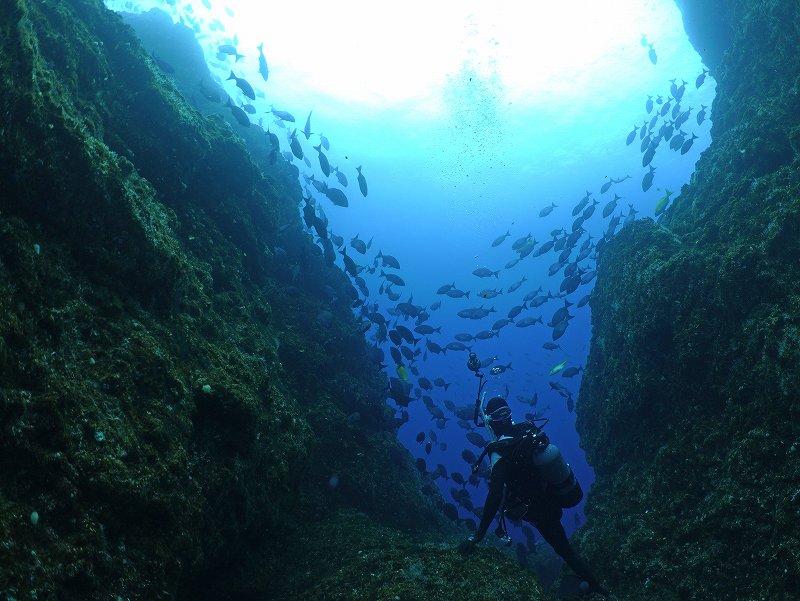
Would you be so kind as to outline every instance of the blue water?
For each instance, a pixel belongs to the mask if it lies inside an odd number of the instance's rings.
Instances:
[[[274,23],[266,13],[264,31],[276,27],[295,28],[293,43],[316,50],[324,70],[316,74],[287,61],[299,47],[281,47],[288,38],[252,37],[253,20],[236,21],[240,3],[229,2],[230,12],[212,3],[177,6],[167,2],[108,0],[107,5],[116,10],[145,10],[156,6],[196,28],[213,73],[223,82],[232,68],[265,95],[255,103],[261,117],[270,104],[293,113],[298,121],[285,130],[272,123],[284,151],[289,149],[287,134],[294,127],[312,167],[295,160],[302,173],[323,179],[313,146],[320,142],[315,133],[308,142],[300,131],[312,109],[312,131],[324,133],[332,145],[327,158],[347,175],[349,208],[336,207],[310,187],[310,192],[329,219],[331,232],[345,237],[350,257],[369,269],[379,249],[398,258],[405,283],[402,300],[425,306],[442,301],[427,323],[443,330],[429,337],[444,347],[456,333],[487,330],[533,289],[557,292],[563,276],[546,274],[558,253],[526,258],[496,278],[479,279],[471,272],[482,265],[496,271],[517,255],[510,249],[513,241],[529,233],[541,244],[551,238],[551,229],[572,229],[572,209],[589,190],[600,203],[583,228],[597,242],[612,217],[602,218],[602,209],[615,193],[622,197],[614,214],[625,216],[632,204],[641,218],[653,218],[656,203],[668,188],[677,196],[692,174],[697,159],[710,142],[710,118],[698,126],[695,117],[701,105],[711,106],[715,84],[709,76],[699,90],[694,83],[704,66],[681,32],[679,15],[672,1],[638,3],[647,9],[637,24],[659,24],[661,36],[649,37],[659,55],[654,66],[639,38],[645,31],[621,27],[600,32],[611,40],[602,57],[593,56],[592,46],[586,47],[586,68],[563,72],[544,90],[516,96],[493,66],[502,55],[481,56],[481,44],[449,72],[423,105],[408,98],[379,100],[368,93],[347,97],[324,88],[331,70],[340,70],[343,78],[360,65],[325,63],[329,48],[296,23]],[[584,457],[566,401],[549,388],[550,380],[566,385],[579,404],[580,374],[570,379],[548,375],[551,368],[566,359],[568,366],[584,366],[591,336],[590,307],[570,308],[573,318],[556,351],[546,351],[541,344],[552,339],[550,327],[539,324],[525,329],[507,325],[497,338],[470,343],[481,358],[497,355],[496,365],[512,363],[513,369],[495,379],[508,388],[517,420],[532,409],[513,400],[517,395],[539,395],[538,411],[549,405],[547,432],[560,448],[587,492],[595,476]],[[477,381],[466,368],[467,352],[419,356],[414,365],[431,381],[439,376],[452,385],[446,392],[436,388],[430,394],[451,420],[439,431],[420,399],[409,406],[409,422],[400,428],[399,440],[432,471],[438,463],[467,476],[470,470],[460,455],[465,447],[478,454],[443,403],[446,398],[461,406],[474,403]],[[669,97],[671,78],[688,81],[681,107],[694,109],[683,130],[699,137],[686,155],[671,151],[663,141],[652,163],[657,169],[652,189],[643,193],[640,136],[629,146],[624,142],[632,128],[653,116],[644,110],[648,95]],[[393,303],[378,293],[380,268],[373,274],[362,272],[371,293],[366,300],[386,316]],[[482,289],[505,288],[525,276],[527,280],[515,293],[484,301],[477,295]],[[523,312],[520,317],[541,315],[545,324],[564,301],[557,297],[538,308]],[[458,318],[457,311],[482,305],[497,311],[479,322]],[[263,41],[272,73],[266,84],[258,74],[256,44]],[[238,62],[217,55],[217,45],[236,41],[246,58]],[[438,286],[454,282],[459,289],[472,291],[469,300],[435,295]],[[429,455],[415,440],[417,432],[435,430],[439,440]],[[358,192],[355,167],[361,165],[369,184],[367,199]],[[364,257],[348,245],[355,235],[373,244]],[[565,512],[564,526],[572,533],[583,506]],[[483,506],[486,487],[469,488],[474,506]],[[573,304],[592,290],[593,281],[568,296]],[[601,194],[603,182],[628,175],[632,177]],[[451,503],[450,481],[438,479],[444,498]],[[244,100],[231,81],[223,84],[233,99]],[[381,346],[386,351],[387,376],[396,376],[386,343]],[[552,202],[559,206],[548,216],[540,219],[538,211]],[[395,77],[414,79],[414,64],[410,64]],[[494,249],[490,243],[508,230],[510,237]],[[513,40],[498,39],[496,47],[514,47]],[[548,57],[531,55],[531,69]],[[595,269],[594,254],[580,266]],[[461,507],[460,517],[478,519]],[[357,85],[369,88],[369,74]],[[334,174],[326,180],[338,188]],[[375,327],[366,336],[374,339]]]

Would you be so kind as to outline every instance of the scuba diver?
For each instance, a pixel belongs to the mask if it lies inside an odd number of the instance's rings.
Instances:
[[[500,511],[499,526],[496,533],[508,541],[505,519],[524,520],[532,524],[540,533],[543,538],[577,575],[586,582],[582,589],[608,597],[609,591],[601,585],[585,560],[578,556],[570,544],[561,522],[563,508],[575,507],[582,499],[583,493],[570,467],[564,461],[558,448],[551,444],[541,427],[529,422],[513,423],[511,410],[503,394],[493,394],[484,407],[482,394],[485,383],[477,356],[471,352],[468,366],[480,379],[475,408],[475,426],[486,426],[492,440],[472,467],[476,472],[484,456],[488,456],[491,464],[490,484],[479,527],[476,532],[460,544],[459,551],[463,554],[471,553],[482,539],[496,514]]]

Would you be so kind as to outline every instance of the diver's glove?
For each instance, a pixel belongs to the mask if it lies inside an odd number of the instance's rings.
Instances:
[[[458,549],[460,554],[467,555],[473,552],[475,548],[482,538],[475,535],[471,535],[459,545]]]

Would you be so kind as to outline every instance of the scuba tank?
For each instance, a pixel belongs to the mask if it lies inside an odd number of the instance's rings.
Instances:
[[[534,437],[534,444],[532,455],[533,464],[540,477],[548,484],[550,490],[559,502],[562,508],[572,508],[579,504],[583,497],[583,492],[570,466],[565,461],[558,447],[550,442],[547,436],[540,431]]]

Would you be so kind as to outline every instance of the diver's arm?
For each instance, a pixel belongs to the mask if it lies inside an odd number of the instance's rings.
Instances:
[[[480,523],[475,535],[475,540],[478,541],[482,540],[488,528],[495,516],[501,504],[508,471],[505,461],[501,458],[495,464],[492,470],[489,488]]]

